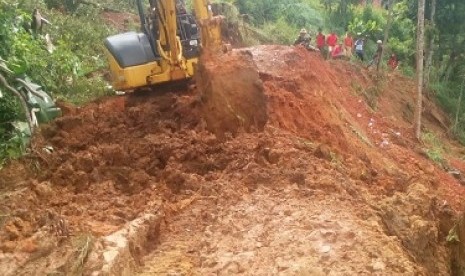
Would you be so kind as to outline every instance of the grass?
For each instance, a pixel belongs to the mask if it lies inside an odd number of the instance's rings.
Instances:
[[[378,99],[380,92],[377,86],[372,86],[364,90],[362,94],[365,100],[372,110],[376,110],[377,109],[377,105]]]
[[[364,98],[365,101],[372,110],[376,110],[377,108],[378,99],[381,94],[381,93],[385,86],[385,79],[383,75],[376,75],[374,78],[374,85],[369,87],[365,89],[358,83],[354,82],[351,83],[351,86],[356,93]]]
[[[421,140],[424,146],[424,151],[428,157],[429,159],[443,167],[446,165],[446,161],[444,157],[445,150],[444,146],[441,141],[435,134],[430,132],[425,132],[427,133],[422,133],[421,138]]]
[[[68,261],[67,266],[70,269],[67,272],[68,275],[83,275],[83,271],[84,265],[93,248],[94,242],[94,238],[89,234],[84,234],[77,237],[72,243],[72,247],[75,248],[72,258]]]
[[[104,96],[114,95],[113,91],[107,88],[107,84],[102,80],[98,78],[94,78],[92,79],[78,79],[73,85],[72,89],[69,91],[59,95],[57,95],[57,98],[76,105],[82,105]]]
[[[362,133],[362,132],[355,128],[355,127],[351,125],[349,126],[352,131],[356,136],[357,134],[357,137],[365,143],[370,146],[374,146],[373,145],[369,139],[363,134]]]

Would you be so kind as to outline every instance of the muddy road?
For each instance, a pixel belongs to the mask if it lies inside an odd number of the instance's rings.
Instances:
[[[79,108],[63,104],[65,116],[40,130],[30,155],[0,171],[0,271],[5,275],[81,274],[86,275],[233,275],[450,275],[459,271],[464,250],[459,243],[446,241],[464,204],[465,188],[447,170],[429,160],[418,142],[412,138],[410,105],[415,91],[413,81],[392,72],[380,79],[357,65],[342,61],[325,61],[316,53],[285,46],[261,46],[233,52],[224,58],[229,62],[220,65],[207,59],[203,73],[212,76],[194,89],[173,89],[105,98]],[[441,137],[446,116],[432,105],[424,126]],[[452,151],[448,157],[455,170],[465,167]]]

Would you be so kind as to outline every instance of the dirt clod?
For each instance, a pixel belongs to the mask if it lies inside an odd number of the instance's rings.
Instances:
[[[321,144],[319,145],[318,145],[314,153],[314,154],[316,157],[330,161],[332,158],[331,150],[330,149],[327,145]]]

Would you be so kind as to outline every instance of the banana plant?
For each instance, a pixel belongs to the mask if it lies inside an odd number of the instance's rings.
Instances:
[[[6,65],[6,61],[4,60],[0,57],[0,84],[14,95],[20,102],[22,107],[25,114],[26,119],[31,132],[34,130],[34,126],[30,109],[28,107],[27,102],[23,94],[20,93],[14,86],[10,85],[8,76],[9,76],[13,75],[13,71],[10,70]],[[5,77],[6,74],[7,77]]]
[[[50,95],[43,91],[39,85],[31,82],[25,78],[20,78],[16,77],[13,71],[9,69],[5,61],[0,56],[0,87],[4,87],[18,99],[25,115],[28,127],[29,128],[27,132],[32,134],[37,126],[41,123],[45,123],[61,115],[61,109],[55,105],[55,103]]]

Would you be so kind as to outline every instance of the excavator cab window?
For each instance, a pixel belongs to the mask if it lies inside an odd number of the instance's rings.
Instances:
[[[177,34],[180,38],[183,49],[183,56],[188,59],[199,56],[200,40],[200,31],[194,16],[188,13],[183,2],[184,1],[176,1],[177,27]],[[144,15],[143,9],[141,1],[138,1],[142,30],[148,37],[154,53],[156,57],[160,57],[157,51],[156,42],[159,38],[159,28],[164,26],[158,26],[157,2],[159,0],[150,0],[147,15]]]
[[[200,38],[200,34],[198,26],[194,17],[189,14],[186,13],[182,14],[177,14],[177,33],[180,38],[183,49],[183,53],[184,57],[189,58],[195,57],[199,56]]]

